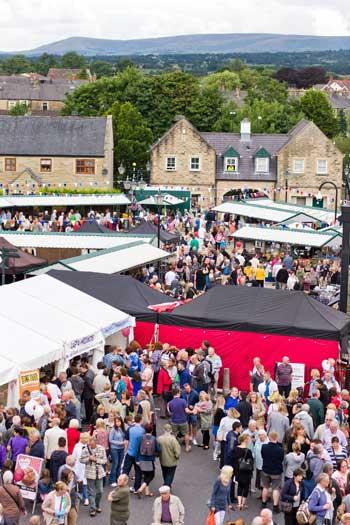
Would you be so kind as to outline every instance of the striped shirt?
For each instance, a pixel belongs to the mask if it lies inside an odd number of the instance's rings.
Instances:
[[[328,453],[332,462],[333,468],[333,470],[336,470],[338,462],[343,459],[347,459],[348,455],[346,447],[342,447],[336,451],[333,447],[328,447],[327,450]]]

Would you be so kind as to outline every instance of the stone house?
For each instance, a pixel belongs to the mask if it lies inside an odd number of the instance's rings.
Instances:
[[[57,187],[61,186],[71,188],[86,187],[113,188],[113,140],[112,117],[74,117],[26,116],[22,117],[0,116],[0,189],[9,190],[10,193],[26,193],[36,191],[46,186]]]
[[[0,76],[0,114],[6,114],[17,104],[25,104],[28,109],[28,114],[37,115],[55,115],[59,113],[63,107],[66,96],[79,86],[86,81],[57,80],[41,79],[31,76],[18,75],[16,76]]]
[[[320,184],[326,180],[332,180],[341,190],[342,184],[342,154],[314,123],[303,120],[287,134],[252,134],[249,119],[242,120],[240,133],[225,133],[199,132],[185,117],[179,117],[173,126],[153,145],[151,153],[151,184],[171,187],[175,185],[191,190],[193,202],[205,207],[221,203],[230,190],[245,188],[254,189],[263,191],[275,200],[284,200],[286,185],[289,202],[308,205],[331,205],[334,193],[331,187],[323,189],[322,193],[325,197],[324,202],[316,198]]]

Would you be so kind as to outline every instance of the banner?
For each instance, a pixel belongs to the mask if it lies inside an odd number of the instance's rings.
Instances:
[[[44,460],[40,458],[29,456],[21,453],[17,458],[14,474],[14,481],[20,488],[23,498],[35,501],[38,488],[38,485]]]
[[[28,391],[31,392],[40,390],[40,374],[39,369],[34,369],[36,370],[31,370],[20,373],[19,378],[19,397],[22,397],[24,391]]]

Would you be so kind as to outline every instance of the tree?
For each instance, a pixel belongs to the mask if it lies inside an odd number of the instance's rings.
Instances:
[[[2,69],[5,74],[8,75],[20,74],[25,72],[29,72],[31,68],[31,62],[22,55],[14,55],[14,56],[4,60],[2,63]]]
[[[185,113],[186,116],[193,124],[197,128],[201,131],[208,131],[212,130],[215,123],[220,116],[223,99],[222,95],[214,88],[205,88],[200,90],[200,93],[194,97],[191,104]]]
[[[337,119],[334,115],[333,110],[326,95],[323,92],[310,89],[304,94],[300,101],[302,110],[304,114],[308,119],[313,121],[323,132],[327,137],[332,138],[339,132],[339,124]]]
[[[55,68],[59,66],[59,61],[57,57],[53,55],[45,53],[38,58],[33,66],[34,66],[36,72],[46,76],[50,68]]]
[[[126,167],[127,173],[131,171],[134,161],[138,168],[144,168],[149,158],[149,150],[153,140],[153,135],[145,120],[137,109],[129,102],[124,103],[114,102],[110,108],[105,114],[112,115],[113,122],[115,161],[116,170],[121,163]]]
[[[213,131],[222,132],[238,132],[240,126],[239,119],[240,113],[238,110],[237,106],[234,101],[227,101],[221,108],[220,116],[213,126]]]
[[[96,75],[97,79],[104,77],[110,77],[114,75],[115,70],[114,66],[111,63],[100,60],[95,60],[90,63],[90,67],[92,74]]]
[[[234,72],[228,71],[222,71],[224,72],[214,73],[204,78],[204,86],[210,89],[215,89],[222,92],[227,91],[232,91],[240,87],[240,79],[238,74]]]
[[[339,112],[338,118],[339,122],[339,132],[341,136],[347,136],[348,123],[346,117],[345,113],[343,109],[342,108]]]
[[[75,69],[81,69],[85,67],[86,67],[86,58],[73,51],[64,54],[61,58],[61,64],[60,64],[62,68]]]
[[[286,84],[280,82],[275,79],[271,78],[267,74],[263,74],[258,76],[257,80],[254,86],[248,90],[247,102],[248,104],[252,103],[255,99],[262,100],[269,102],[278,102],[283,104],[287,104],[288,93]]]
[[[27,104],[19,103],[19,102],[9,109],[8,114],[12,116],[23,116],[27,114],[28,112],[28,108]]]

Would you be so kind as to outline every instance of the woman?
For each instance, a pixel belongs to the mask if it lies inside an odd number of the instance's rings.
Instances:
[[[249,493],[249,489],[254,469],[254,464],[252,452],[248,447],[251,441],[250,435],[245,433],[240,435],[238,439],[238,446],[234,448],[232,456],[236,481],[238,485],[238,490],[237,495],[238,503],[237,510],[241,511],[247,509],[246,501]]]
[[[257,423],[257,428],[264,428],[265,422],[265,418],[266,410],[264,404],[262,403],[260,395],[256,392],[251,392],[248,397],[248,401],[249,401],[252,407],[252,419],[254,419]]]
[[[337,464],[337,468],[332,475],[332,477],[337,483],[339,487],[342,497],[346,496],[345,495],[347,485],[348,471],[349,471],[348,466],[347,460],[343,459],[344,460],[339,460]]]
[[[114,427],[110,430],[109,435],[109,444],[110,454],[112,461],[110,472],[109,482],[112,487],[116,487],[117,485],[116,481],[119,476],[121,468],[122,463],[124,458],[125,438],[125,430],[124,423],[121,417],[117,416],[115,419]]]
[[[14,435],[10,439],[7,446],[7,449],[10,454],[11,461],[15,464],[17,458],[19,454],[25,454],[26,450],[29,445],[28,439],[24,435],[24,430],[19,427],[14,427]]]
[[[77,481],[81,484],[82,491],[81,495],[82,495],[83,504],[87,506],[89,502],[87,494],[87,480],[85,474],[85,466],[80,460],[83,449],[88,445],[90,437],[91,437],[89,433],[85,432],[86,433],[81,433],[79,443],[76,444],[73,450],[73,454],[72,454],[75,459],[75,463],[73,469],[77,477]]]
[[[152,433],[153,428],[152,424],[144,424],[145,434],[143,435],[140,449],[139,464],[142,476],[142,483],[137,492],[138,497],[140,498],[144,495],[152,498],[154,495],[149,489],[150,484],[154,478],[155,474],[155,464],[156,454],[159,454],[160,447]]]
[[[346,459],[348,456],[347,449],[341,445],[338,436],[333,436],[331,440],[331,447],[327,448],[327,451],[332,462],[333,470],[335,471],[337,467],[338,462],[343,459]]]
[[[134,414],[135,407],[134,404],[134,400],[130,395],[128,391],[122,392],[121,403],[123,407],[124,415],[125,417]],[[138,373],[136,372],[135,371],[134,378],[135,380],[135,378]],[[137,393],[141,390],[139,389]],[[137,395],[138,394],[136,394],[135,399]]]
[[[215,513],[215,525],[224,525],[225,514],[227,508],[230,504],[230,489],[231,481],[233,473],[233,468],[230,466],[224,466],[221,470],[220,474],[214,484],[209,504],[211,511]]]
[[[66,484],[61,481],[57,481],[54,486],[54,490],[49,494],[47,496],[42,504],[42,509],[44,518],[47,525],[59,525],[67,523],[67,519],[71,506],[71,499],[69,494],[69,490]]]
[[[3,484],[0,488],[0,504],[3,506],[4,512],[5,523],[9,523],[12,525],[17,525],[21,514],[26,514],[24,501],[20,490],[18,486],[13,484],[13,475],[11,471],[8,470],[3,473],[2,480],[3,478]]]
[[[257,490],[261,490],[261,476],[263,461],[261,453],[261,449],[263,445],[269,442],[266,431],[262,428],[258,430],[258,436],[255,442],[254,446],[254,450],[253,452],[255,461],[256,473],[256,480],[255,485]]]
[[[298,442],[294,442],[292,445],[292,451],[288,453],[285,457],[284,461],[285,473],[285,480],[290,480],[293,476],[293,472],[297,469],[301,469],[303,464],[305,460],[305,454],[301,452],[300,446]]]
[[[217,439],[217,435],[219,427],[221,421],[225,416],[224,406],[225,404],[225,399],[223,395],[219,395],[216,402],[215,409],[213,416],[212,423],[212,433],[215,441],[214,444],[213,461],[217,461],[220,449],[220,443]]]
[[[71,507],[68,513],[67,520],[67,525],[76,525],[77,521],[78,514],[79,508],[79,497],[76,488],[76,481],[74,472],[72,470],[64,469],[61,475],[61,481],[67,485],[69,493],[71,500]]]
[[[305,454],[305,456],[310,448],[310,440],[307,438],[305,430],[302,426],[298,424],[294,428],[293,432],[291,436],[288,440],[288,446],[287,444],[288,452],[292,452],[292,447],[293,443],[297,443],[300,447],[301,452]]]
[[[320,373],[318,369],[312,369],[311,372],[311,378],[309,382],[309,397],[311,398],[316,391],[318,390],[317,381],[318,380],[320,379]]]
[[[71,419],[69,423],[69,428],[66,429],[67,438],[68,454],[71,455],[76,444],[79,442],[80,438],[79,425],[79,421],[76,419]]]
[[[172,399],[171,393],[172,379],[169,374],[167,368],[167,361],[161,361],[161,365],[158,376],[157,389],[157,393],[160,397],[160,417],[164,420],[167,416],[167,403]]]
[[[220,469],[224,466],[225,453],[226,439],[227,433],[232,430],[232,426],[234,422],[239,422],[239,418],[240,414],[236,409],[232,408],[227,410],[227,415],[221,419],[217,435],[217,438],[220,444]]]
[[[284,513],[285,521],[285,525],[297,525],[296,514],[299,507],[304,498],[303,477],[303,472],[300,468],[296,468],[293,472],[292,478],[286,480],[283,486],[281,494],[281,508]]]
[[[199,416],[199,427],[202,433],[203,439],[202,446],[205,450],[209,450],[210,436],[210,430],[211,424],[213,404],[210,400],[209,396],[210,395],[203,391],[199,393],[199,401],[195,404],[194,409],[194,413]]]
[[[288,416],[290,423],[291,423],[295,415],[297,407],[299,394],[297,389],[292,389],[289,394],[289,395],[286,400],[286,407],[288,412]]]

